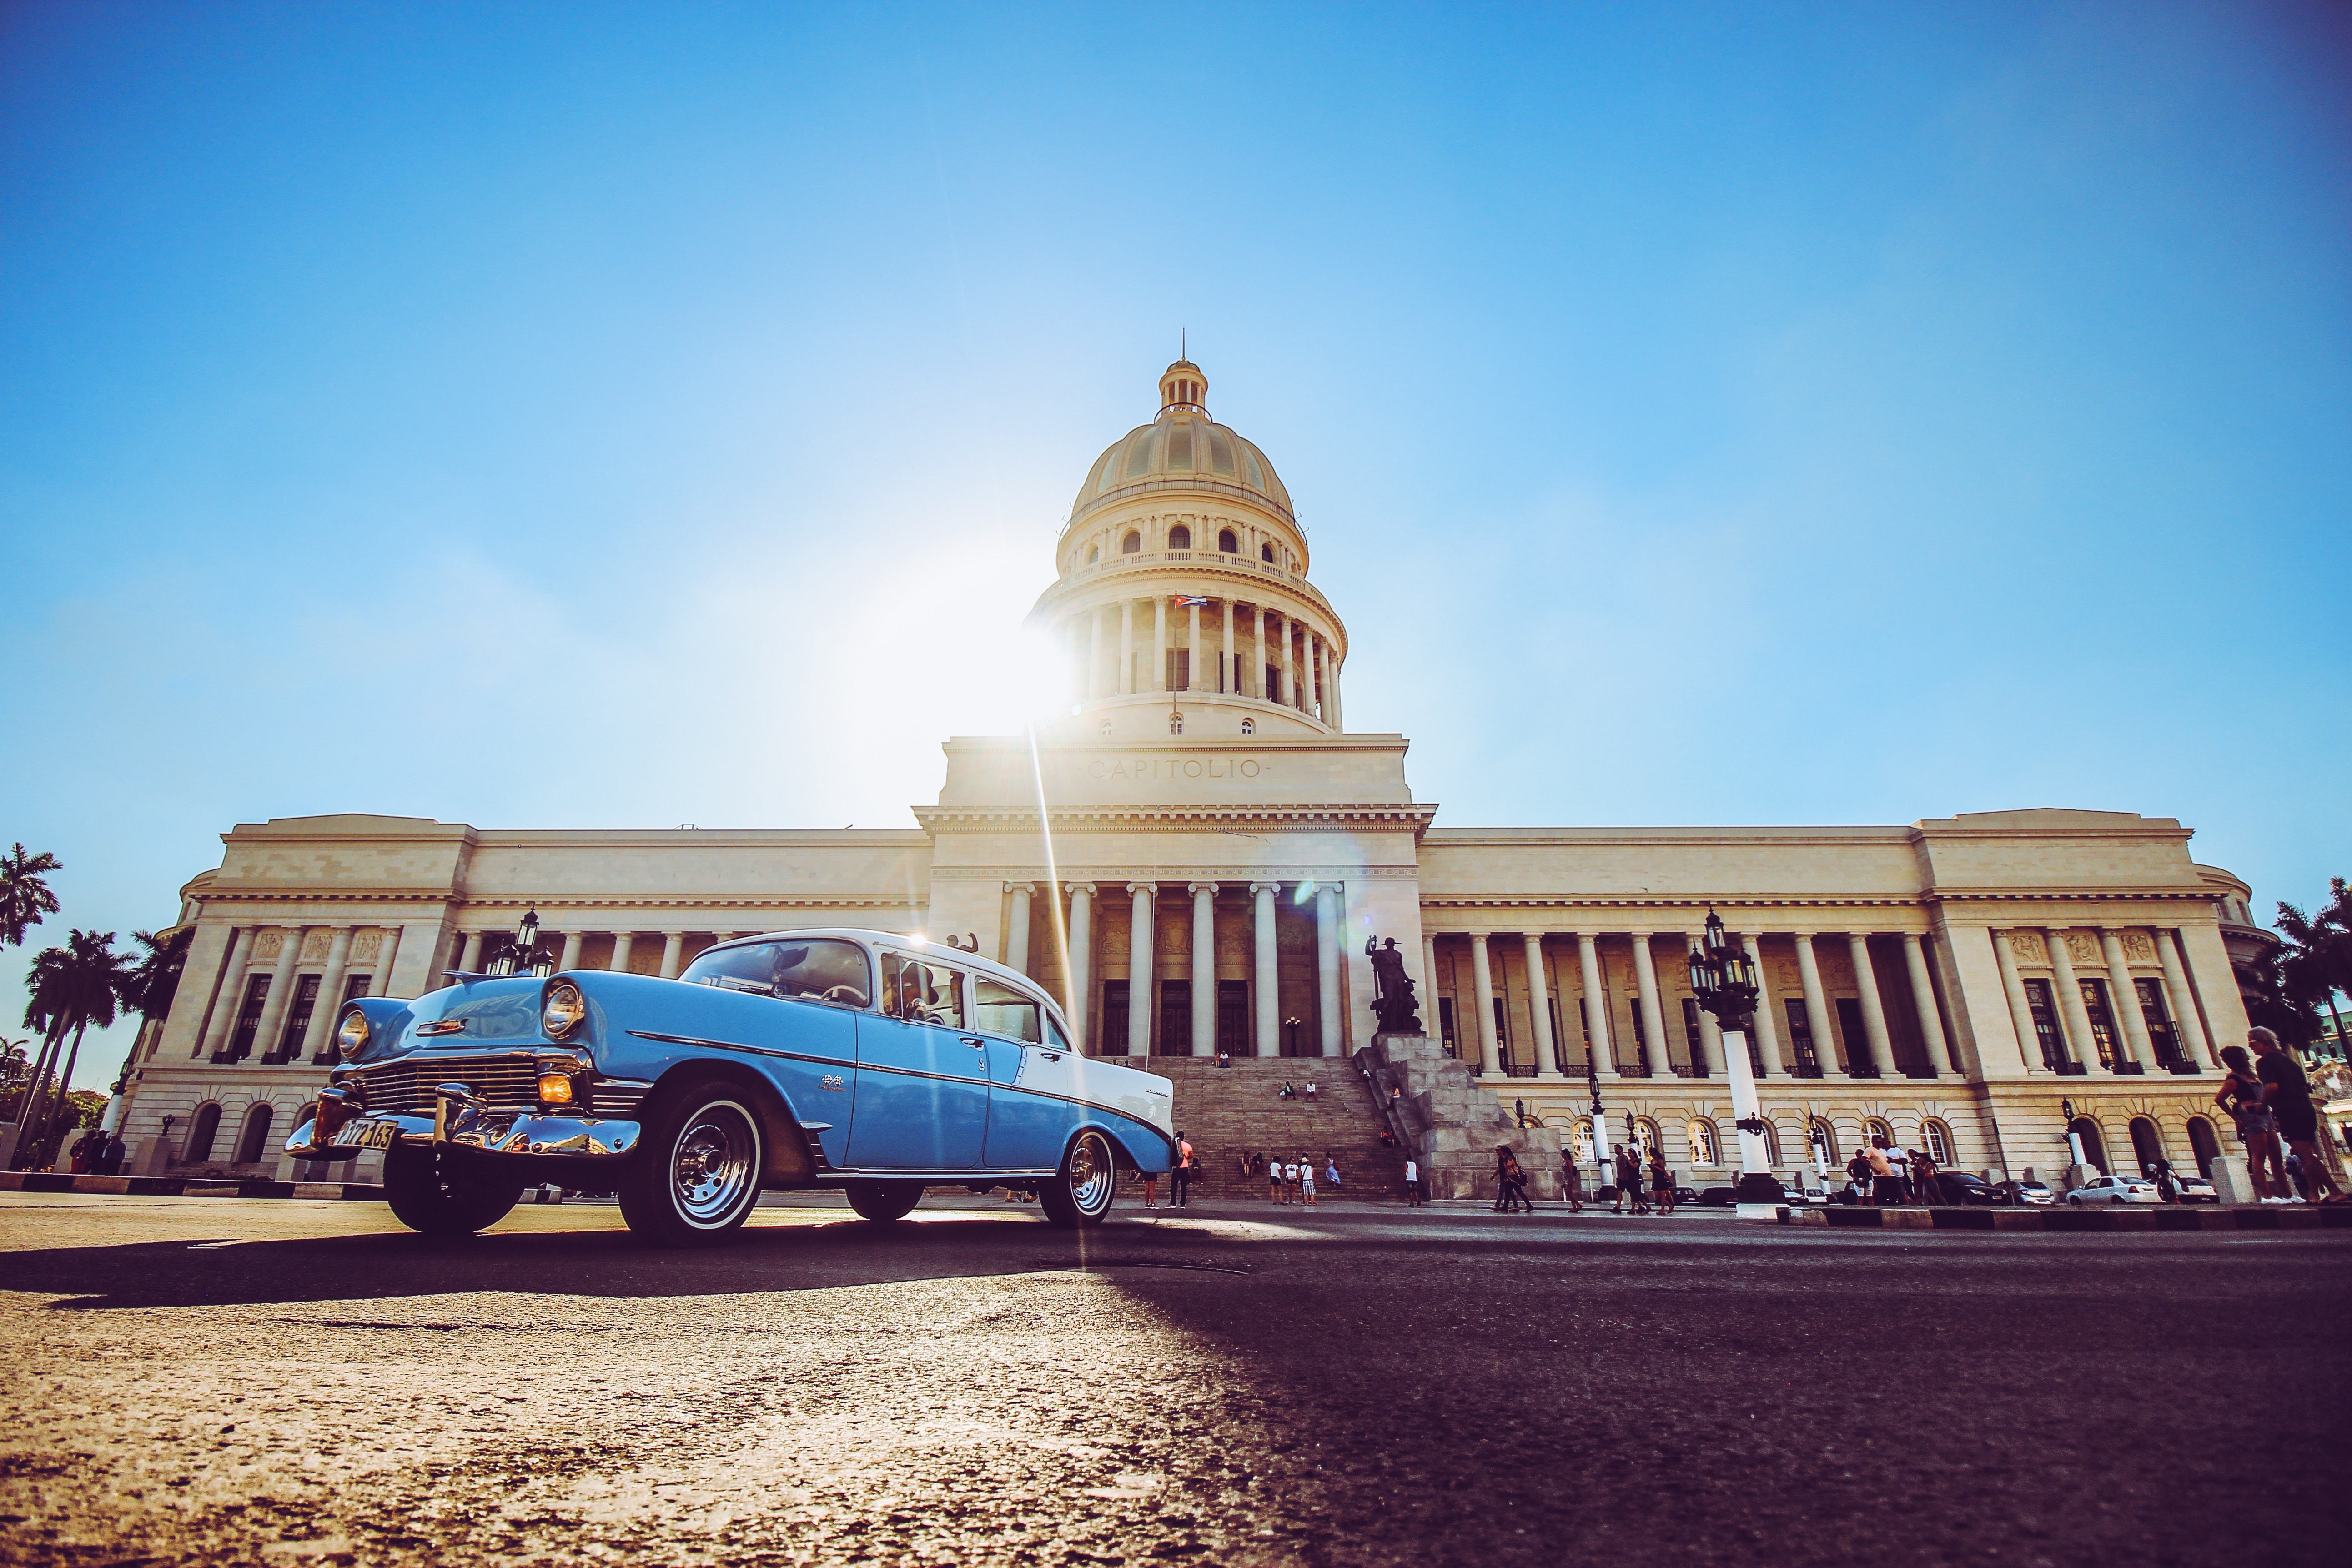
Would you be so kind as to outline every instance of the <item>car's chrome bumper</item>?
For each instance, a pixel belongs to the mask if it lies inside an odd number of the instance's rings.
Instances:
[[[445,1107],[445,1117],[359,1113],[343,1119],[324,1144],[317,1141],[317,1119],[305,1120],[284,1145],[285,1153],[300,1159],[342,1161],[391,1142],[425,1146],[444,1143],[497,1155],[549,1156],[591,1160],[618,1158],[635,1151],[641,1133],[637,1121],[452,1106]]]

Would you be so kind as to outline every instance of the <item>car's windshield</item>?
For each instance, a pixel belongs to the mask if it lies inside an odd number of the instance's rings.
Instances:
[[[862,1007],[871,1004],[871,979],[866,954],[856,943],[835,939],[807,939],[793,941],[759,942],[716,950],[698,956],[680,975],[688,982]]]

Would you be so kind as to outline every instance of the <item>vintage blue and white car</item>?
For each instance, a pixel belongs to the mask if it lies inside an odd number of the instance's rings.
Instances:
[[[1055,1004],[1025,975],[957,948],[868,930],[824,928],[737,939],[702,951],[676,980],[595,970],[455,977],[457,983],[411,1001],[363,997],[346,1006],[334,1032],[341,1065],[286,1149],[298,1158],[337,1160],[381,1148],[389,1204],[405,1225],[431,1234],[472,1233],[496,1221],[535,1183],[616,1194],[630,1228],[650,1243],[677,1245],[720,1240],[742,1224],[762,1189],[838,1186],[866,1220],[888,1223],[913,1209],[927,1184],[1034,1190],[1054,1224],[1091,1226],[1108,1211],[1119,1170],[1166,1173],[1173,1152],[1172,1088],[1168,1079],[1080,1056]]]

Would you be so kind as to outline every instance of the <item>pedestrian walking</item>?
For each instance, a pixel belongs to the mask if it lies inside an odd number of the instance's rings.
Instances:
[[[1849,1178],[1850,1187],[1858,1205],[1869,1205],[1872,1197],[1870,1168],[1862,1152],[1858,1150],[1846,1164],[1845,1169]]]
[[[1336,1163],[1336,1157],[1327,1152],[1327,1162],[1325,1175],[1328,1185],[1336,1192],[1341,1187],[1340,1173]]]
[[[1673,1174],[1664,1160],[1662,1152],[1654,1151],[1651,1156],[1650,1183],[1654,1199],[1661,1215],[1671,1215],[1674,1211],[1675,1197]]]
[[[1561,1186],[1562,1195],[1571,1213],[1580,1213],[1583,1206],[1583,1192],[1580,1170],[1576,1161],[1572,1149],[1563,1150],[1561,1163]]]
[[[2244,1047],[2230,1046],[2220,1053],[2230,1073],[2212,1101],[2231,1114],[2245,1151],[2257,1202],[2288,1202],[2288,1183],[2279,1147],[2277,1118],[2264,1100],[2266,1089]]]
[[[1417,1162],[1410,1158],[1405,1161],[1404,1179],[1408,1206],[1422,1206],[1423,1202]]]
[[[1155,1208],[1159,1175],[1155,1173],[1145,1172],[1139,1173],[1144,1194],[1144,1205],[1148,1210]]]
[[[1195,1152],[1192,1145],[1188,1142],[1182,1130],[1177,1131],[1177,1156],[1171,1174],[1171,1205],[1180,1208],[1188,1206],[1189,1189],[1196,1173]]]
[[[1498,1213],[1532,1212],[1532,1205],[1526,1195],[1524,1169],[1506,1144],[1496,1146],[1497,1196],[1494,1210]]]
[[[1617,1145],[1614,1152],[1613,1165],[1617,1194],[1617,1212],[1638,1215],[1649,1213],[1649,1207],[1643,1184],[1642,1168],[1637,1152],[1624,1145]]]
[[[1925,1151],[1914,1150],[1909,1152],[1909,1171],[1912,1189],[1916,1201],[1928,1206],[1939,1206],[1941,1203],[1940,1186],[1936,1178],[1937,1168],[1932,1158]]]
[[[2250,1031],[2249,1043],[2257,1057],[2256,1074],[2263,1087],[2263,1103],[2276,1120],[2277,1135],[2291,1150],[2297,1167],[2290,1172],[2307,1202],[2344,1203],[2347,1195],[2337,1186],[2317,1146],[2318,1119],[2310,1097],[2308,1079],[2300,1064],[2282,1047],[2274,1032],[2259,1025]]]
[[[1302,1154],[1297,1163],[1299,1187],[1302,1206],[1316,1206],[1315,1172],[1311,1161]]]

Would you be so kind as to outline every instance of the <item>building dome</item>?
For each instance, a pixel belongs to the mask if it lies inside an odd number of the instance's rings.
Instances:
[[[1207,382],[1198,366],[1184,359],[1169,365],[1160,381],[1162,405],[1156,420],[1130,431],[1106,449],[1090,469],[1071,508],[1072,525],[1098,508],[1157,491],[1181,490],[1253,500],[1287,522],[1296,523],[1289,497],[1264,452],[1232,429],[1211,419],[1203,405]]]

